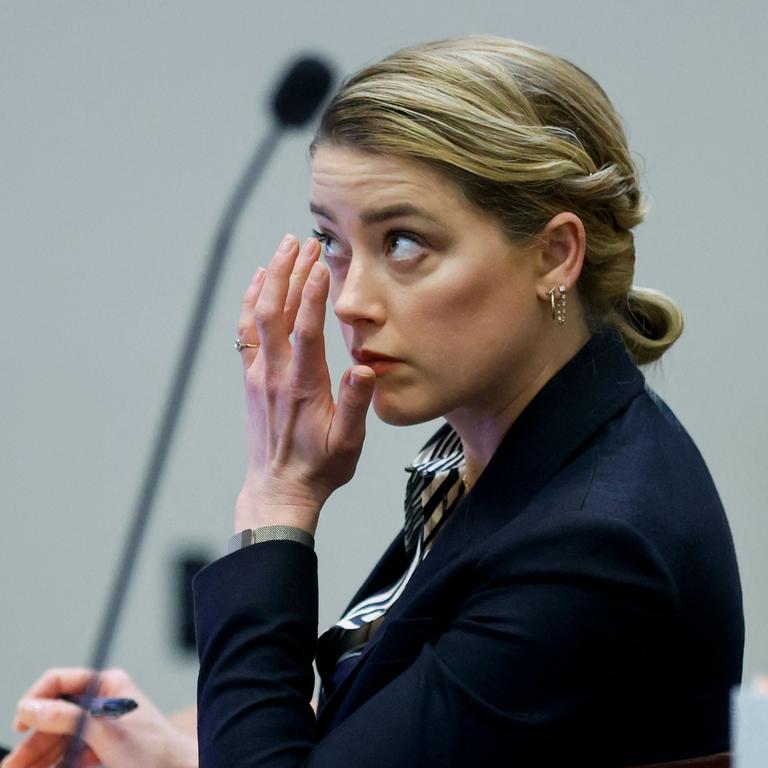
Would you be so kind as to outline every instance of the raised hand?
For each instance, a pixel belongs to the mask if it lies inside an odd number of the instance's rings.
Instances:
[[[367,366],[353,366],[343,374],[336,402],[333,398],[325,353],[323,329],[329,288],[329,273],[319,260],[320,244],[314,237],[307,240],[300,251],[295,237],[287,234],[266,270],[258,270],[244,297],[237,333],[242,342],[253,346],[242,350],[246,401],[249,463],[246,480],[236,506],[236,530],[276,524],[297,526],[314,534],[319,513],[329,494],[352,478],[365,437],[365,417],[373,392],[375,374]]]

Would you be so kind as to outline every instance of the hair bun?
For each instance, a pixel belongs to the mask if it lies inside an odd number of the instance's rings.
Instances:
[[[682,334],[684,325],[682,312],[670,298],[661,292],[647,288],[633,287],[626,296],[626,300],[619,310],[614,310],[607,319],[620,333],[628,350],[637,364],[641,365],[653,362],[660,358]]]

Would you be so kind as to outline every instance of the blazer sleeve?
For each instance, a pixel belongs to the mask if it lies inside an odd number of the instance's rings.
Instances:
[[[246,766],[337,768],[341,765],[400,766],[491,764],[503,743],[512,764],[566,764],[580,744],[602,739],[594,723],[608,731],[619,707],[619,690],[637,691],[647,677],[658,677],[656,650],[667,642],[676,611],[676,591],[666,567],[651,544],[632,527],[610,517],[578,514],[521,526],[512,542],[499,535],[472,568],[458,611],[446,617],[411,659],[371,657],[365,664],[392,665],[392,679],[328,734],[319,737],[310,705],[317,624],[317,562],[313,551],[292,541],[255,544],[219,560],[200,573],[194,583],[200,663],[198,692],[200,768],[240,768]]]

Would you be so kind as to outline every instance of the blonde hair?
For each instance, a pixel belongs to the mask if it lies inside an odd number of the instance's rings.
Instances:
[[[635,252],[632,228],[642,221],[646,210],[622,125],[605,92],[590,76],[568,61],[531,46],[503,38],[477,35],[435,41],[401,50],[349,76],[326,108],[310,149],[313,154],[319,144],[326,143],[426,162],[454,182],[470,203],[494,217],[512,242],[529,242],[556,213],[570,210],[582,219],[587,235],[585,263],[577,286],[592,331],[606,324],[616,327],[637,364],[655,361],[681,336],[683,316],[672,300],[658,292],[632,286]]]

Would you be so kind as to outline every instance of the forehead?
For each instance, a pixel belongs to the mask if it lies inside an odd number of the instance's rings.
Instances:
[[[407,159],[383,156],[352,149],[326,145],[320,145],[315,153],[312,164],[311,204],[329,211],[334,206],[359,209],[408,203],[424,208],[467,207],[467,203],[455,185],[442,174],[423,163]]]

